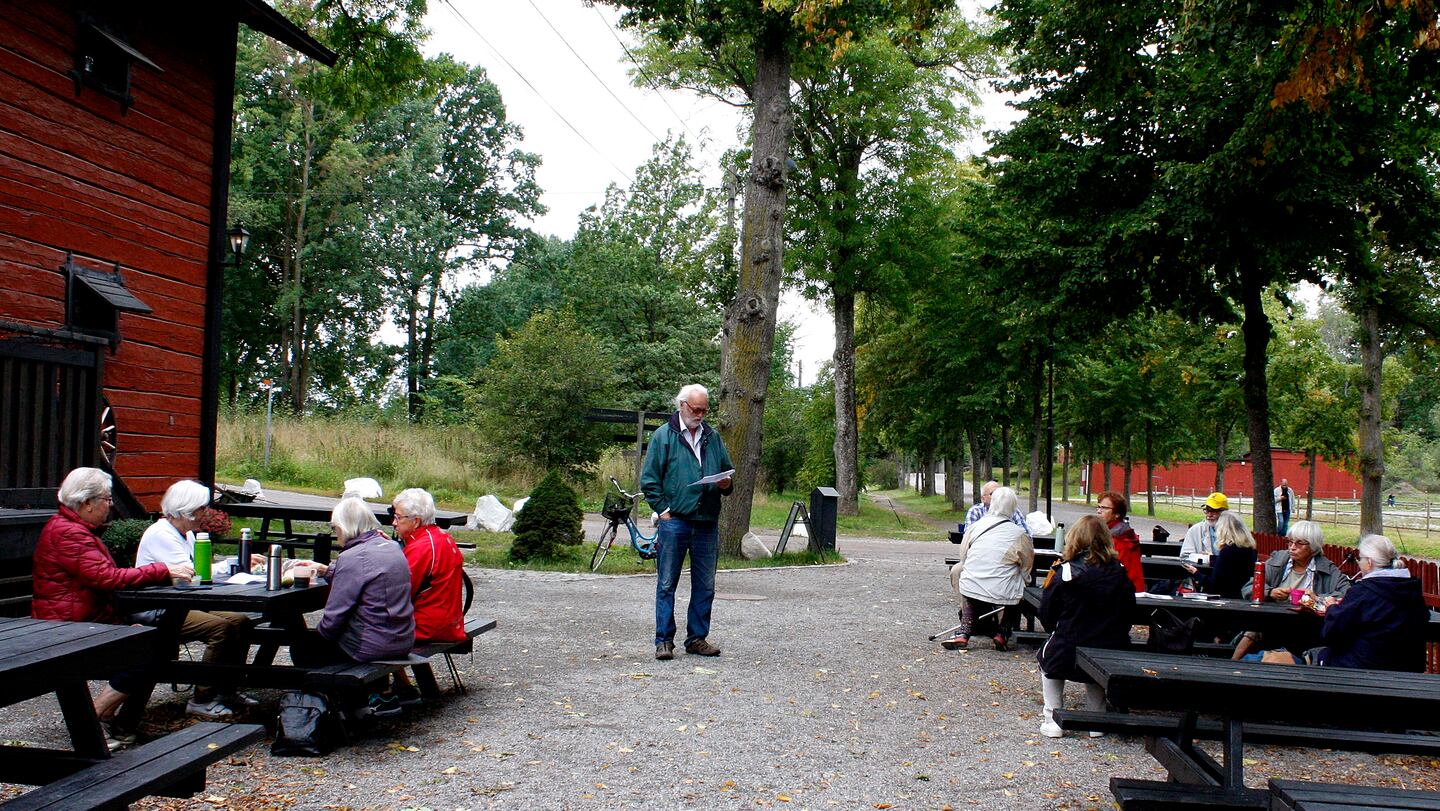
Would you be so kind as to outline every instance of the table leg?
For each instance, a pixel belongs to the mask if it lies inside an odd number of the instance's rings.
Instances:
[[[258,644],[253,664],[263,666],[271,665],[282,642],[288,646],[291,640],[299,638],[307,629],[303,615],[298,614],[291,616],[269,618],[269,622],[272,627],[281,629],[284,639],[278,639],[273,635],[268,635]]]
[[[1224,753],[1224,771],[1222,775],[1222,785],[1228,788],[1244,788],[1243,771],[1243,740],[1242,736],[1243,722],[1237,719],[1227,717],[1224,721],[1224,739],[1223,743]]]
[[[69,682],[57,687],[56,694],[75,753],[82,756],[102,759],[110,756],[88,687],[85,682]]]

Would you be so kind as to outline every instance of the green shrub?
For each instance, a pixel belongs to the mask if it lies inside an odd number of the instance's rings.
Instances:
[[[118,566],[129,567],[134,565],[139,544],[143,533],[153,522],[143,519],[120,519],[111,523],[103,534],[102,539],[109,548]]]
[[[563,480],[558,472],[552,469],[533,491],[528,501],[516,520],[513,528],[514,540],[510,552],[511,558],[517,561],[527,561],[535,559],[553,559],[561,555],[563,546],[580,544],[583,540],[582,514],[577,495]]]
[[[899,478],[898,467],[892,459],[886,458],[872,460],[865,470],[865,479],[879,490],[893,490],[899,488]]]

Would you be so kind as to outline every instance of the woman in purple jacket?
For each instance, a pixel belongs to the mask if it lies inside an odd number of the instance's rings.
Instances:
[[[322,618],[316,629],[320,638],[312,645],[292,647],[291,654],[297,665],[312,667],[333,663],[377,661],[407,656],[413,646],[415,626],[410,591],[410,570],[401,547],[384,535],[370,507],[357,497],[342,499],[332,512],[331,525],[344,549],[326,573],[331,587]]]

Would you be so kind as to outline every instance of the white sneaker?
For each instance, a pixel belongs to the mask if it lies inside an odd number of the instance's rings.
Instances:
[[[234,708],[246,708],[259,706],[260,702],[255,696],[242,692],[237,693],[229,694],[222,696],[219,700],[226,704],[227,707]]]
[[[1106,733],[1102,731],[1089,731],[1088,736],[1093,739],[1105,737]]]
[[[1063,737],[1064,731],[1059,725],[1052,720],[1045,720],[1040,726],[1040,731],[1042,735],[1051,738],[1059,738]]]
[[[192,698],[186,705],[185,713],[209,720],[226,721],[232,720],[235,715],[234,711],[221,700],[217,700],[205,703],[199,703]]]

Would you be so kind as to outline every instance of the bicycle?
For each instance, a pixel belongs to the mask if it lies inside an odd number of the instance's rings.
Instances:
[[[619,528],[622,524],[627,528],[632,546],[641,560],[652,560],[658,557],[657,530],[654,535],[646,536],[638,528],[632,516],[634,505],[640,494],[626,493],[615,478],[611,476],[610,481],[617,492],[607,492],[600,512],[609,522],[600,535],[591,562],[591,571],[598,571],[615,540]]]

